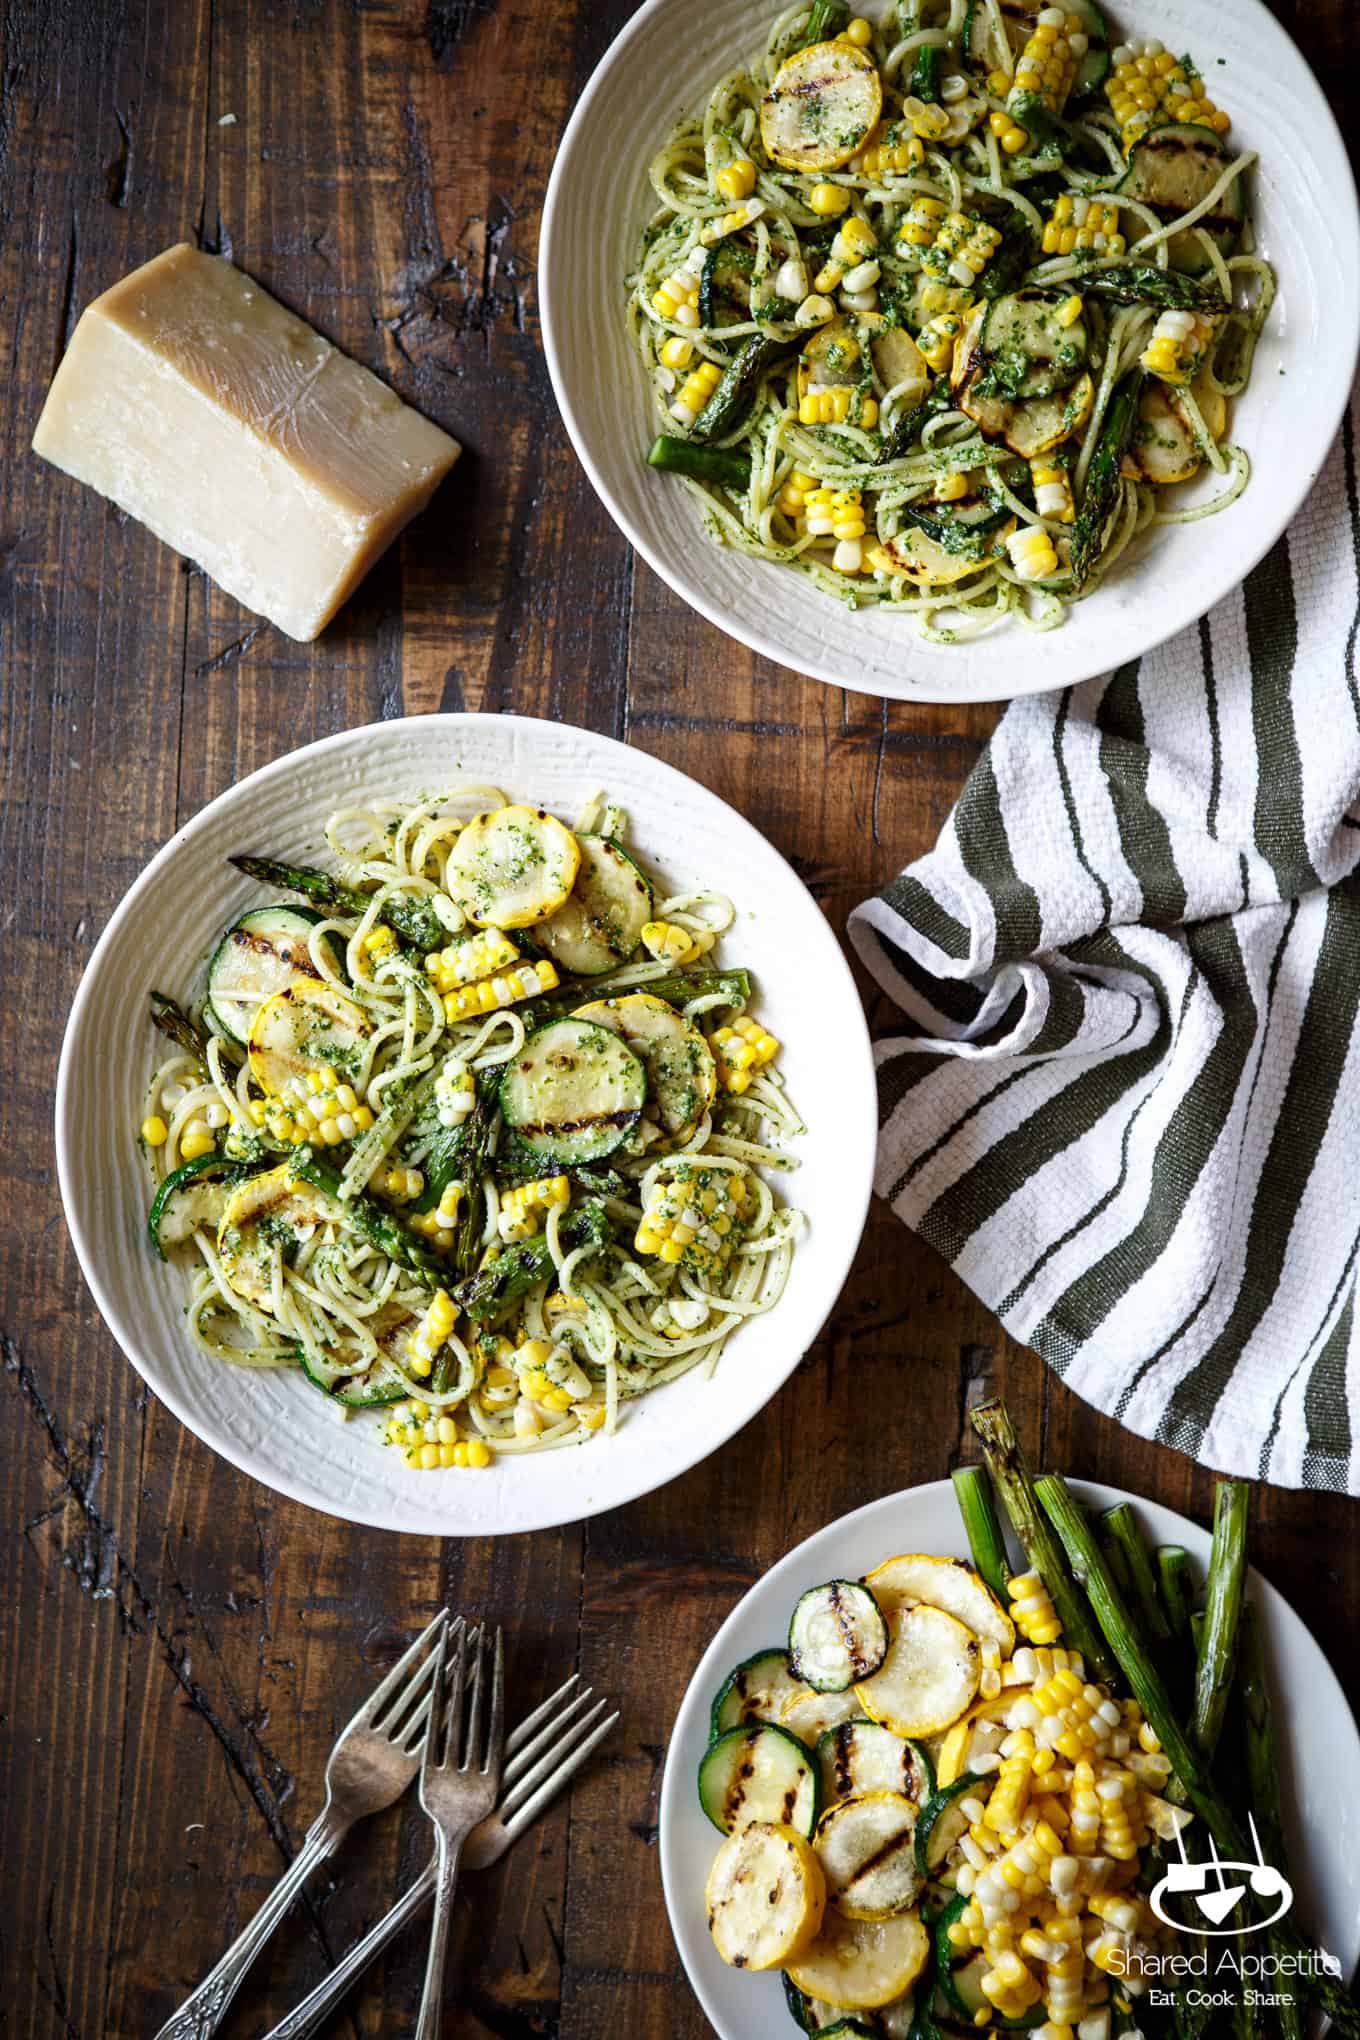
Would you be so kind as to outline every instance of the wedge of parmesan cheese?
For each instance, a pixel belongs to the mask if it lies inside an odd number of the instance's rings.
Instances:
[[[180,243],[110,288],[83,312],[48,395],[32,444],[39,455],[98,490],[204,568],[228,593],[297,640],[313,640],[458,459],[461,446],[225,260]]]

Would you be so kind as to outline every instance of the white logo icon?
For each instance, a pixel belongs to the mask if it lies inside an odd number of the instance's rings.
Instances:
[[[1181,1932],[1188,1929],[1209,1935],[1245,1935],[1271,1926],[1289,1910],[1293,1900],[1292,1886],[1281,1872],[1265,1862],[1254,1821],[1249,1814],[1248,1821],[1257,1862],[1221,1861],[1211,1839],[1209,1861],[1195,1864],[1187,1859],[1182,1835],[1177,1836],[1182,1862],[1172,1865],[1150,1894],[1150,1906],[1163,1923]],[[1249,1891],[1262,1901],[1278,1901],[1265,1918],[1244,1920],[1235,1925],[1223,1925],[1245,1899]],[[1208,1926],[1187,1917],[1178,1917],[1166,1907],[1166,1899],[1179,1894],[1189,1898]],[[1229,1882],[1228,1873],[1237,1873],[1237,1881]]]

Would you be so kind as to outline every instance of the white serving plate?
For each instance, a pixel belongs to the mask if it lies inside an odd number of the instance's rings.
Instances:
[[[707,1743],[711,1701],[726,1674],[745,1658],[785,1640],[793,1607],[802,1592],[830,1578],[858,1578],[897,1552],[968,1555],[952,1483],[943,1480],[878,1500],[826,1527],[790,1552],[745,1595],[714,1637],[685,1694],[670,1740],[659,1807],[661,1866],[671,1927],[688,1977],[720,2040],[797,2040],[778,1974],[747,1975],[730,1969],[719,1959],[707,1931],[703,1898],[706,1876],[721,1839],[699,1806],[694,1779]],[[1295,1916],[1351,1976],[1360,1952],[1360,1737],[1343,1692],[1320,1647],[1283,1597],[1252,1570],[1248,1587],[1259,1613],[1273,1695]],[[1211,1542],[1208,1532],[1174,1511],[1099,1484],[1073,1481],[1073,1493],[1091,1508],[1105,1509],[1124,1499],[1134,1501],[1143,1530],[1154,1543],[1181,1543],[1203,1577]],[[1260,1953],[1259,1936],[1230,1945]]]
[[[793,571],[712,544],[691,493],[644,464],[657,425],[651,393],[625,326],[623,277],[633,267],[639,232],[655,207],[646,168],[683,113],[702,105],[718,77],[757,55],[778,7],[741,0],[647,0],[604,56],[576,107],[557,155],[543,216],[538,282],[546,356],[565,423],[592,484],[623,532],[656,572],[694,609],[763,656],[831,684],[906,701],[999,700],[1074,683],[1137,657],[1204,614],[1263,557],[1308,494],[1336,432],[1354,375],[1360,330],[1360,223],[1345,145],[1306,61],[1260,0],[1123,0],[1110,10],[1112,28],[1197,54],[1214,98],[1232,113],[1235,143],[1260,152],[1252,202],[1260,249],[1276,267],[1280,288],[1247,391],[1231,408],[1231,436],[1247,448],[1255,476],[1238,503],[1198,525],[1150,531],[1097,592],[1073,608],[1060,629],[1037,637],[1013,622],[970,644],[945,647],[922,643],[907,615],[850,612]]]
[[[96,1302],[122,1348],[156,1394],[206,1443],[253,1477],[310,1507],[387,1529],[426,1535],[481,1535],[556,1526],[625,1503],[684,1472],[731,1437],[782,1386],[835,1304],[861,1236],[870,1194],[877,1123],[869,1034],[848,967],[821,911],[784,859],[746,820],[701,785],[642,752],[577,728],[505,715],[445,715],[382,723],[317,742],[263,768],[212,802],[158,853],[116,910],[86,969],[65,1034],[57,1089],[56,1134],[61,1193],[76,1252]],[[199,987],[204,956],[223,925],[263,894],[224,861],[232,851],[315,861],[329,811],[375,792],[413,796],[463,778],[486,781],[573,818],[586,797],[602,786],[628,810],[639,855],[674,889],[710,884],[731,891],[739,918],[719,957],[751,966],[759,988],[759,1011],[786,1044],[780,1066],[810,1129],[797,1148],[803,1166],[782,1183],[810,1220],[779,1307],[740,1330],[711,1383],[695,1373],[632,1406],[615,1439],[509,1459],[482,1473],[408,1470],[367,1419],[344,1423],[298,1372],[247,1372],[202,1356],[183,1334],[181,1273],[155,1260],[144,1232],[149,1183],[135,1140],[158,1040],[147,1019],[151,988],[186,997]]]

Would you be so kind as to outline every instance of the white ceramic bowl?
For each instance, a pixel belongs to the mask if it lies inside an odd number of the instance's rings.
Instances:
[[[157,1395],[204,1441],[255,1478],[303,1503],[352,1520],[415,1534],[478,1535],[555,1526],[624,1503],[682,1473],[730,1438],[784,1383],[834,1305],[860,1240],[870,1193],[877,1121],[868,1031],[849,970],[825,918],[787,863],[749,823],[704,787],[644,753],[578,729],[511,716],[449,715],[383,723],[320,741],[263,768],[209,805],[162,849],[124,897],[90,959],[65,1033],[56,1100],[57,1155],[65,1213],[87,1283],[120,1345]],[[414,794],[464,777],[489,782],[572,817],[589,793],[603,787],[628,809],[639,854],[675,889],[709,883],[731,891],[739,916],[721,955],[751,966],[760,990],[760,1011],[786,1043],[780,1065],[810,1130],[796,1146],[803,1166],[782,1187],[810,1219],[780,1305],[735,1335],[712,1382],[696,1372],[630,1407],[616,1437],[581,1448],[511,1458],[480,1474],[408,1471],[366,1418],[345,1424],[297,1372],[246,1372],[203,1356],[184,1335],[182,1274],[154,1259],[146,1238],[147,1177],[135,1138],[158,1041],[147,1019],[149,990],[194,993],[213,937],[261,892],[224,861],[234,851],[314,860],[327,813],[368,793]]]
[[[780,1976],[741,1974],[720,1961],[707,1931],[702,1893],[720,1839],[698,1804],[695,1779],[707,1743],[711,1699],[727,1673],[745,1658],[784,1641],[799,1594],[830,1578],[858,1578],[896,1552],[968,1553],[951,1482],[941,1481],[881,1499],[833,1523],[795,1548],[748,1592],[716,1634],[684,1697],[669,1744],[660,1805],[661,1868],[671,1926],[690,1981],[720,2040],[770,2040],[797,2033],[785,2009]],[[1253,1570],[1248,1587],[1259,1612],[1272,1690],[1295,1918],[1351,1975],[1360,1956],[1360,1816],[1360,1736],[1341,1688],[1317,1642],[1283,1597]],[[1096,1483],[1072,1482],[1073,1492],[1089,1506],[1104,1509],[1125,1498],[1135,1501],[1141,1526],[1153,1542],[1183,1544],[1203,1578],[1211,1538],[1198,1525],[1168,1509]],[[1260,1953],[1260,1936],[1222,1943],[1240,1953]]]
[[[885,697],[922,701],[1003,699],[1066,685],[1133,659],[1197,618],[1233,587],[1273,544],[1315,480],[1337,428],[1354,374],[1360,326],[1360,228],[1347,153],[1323,95],[1297,48],[1259,0],[1115,0],[1111,26],[1197,54],[1215,98],[1232,112],[1237,145],[1260,150],[1253,209],[1261,248],[1277,269],[1280,288],[1247,391],[1232,407],[1231,434],[1251,455],[1254,479],[1236,505],[1196,526],[1149,532],[1106,584],[1072,610],[1060,629],[1037,638],[1013,622],[970,644],[943,648],[921,642],[908,616],[870,610],[855,616],[795,572],[711,544],[691,493],[646,466],[644,454],[658,427],[650,391],[625,326],[623,278],[634,264],[639,232],[655,206],[646,168],[683,113],[701,106],[718,77],[757,54],[778,7],[741,0],[647,0],[603,58],[573,114],[557,156],[543,217],[539,287],[545,350],[563,417],[588,476],[625,535],[666,583],[709,620],[762,655],[826,682]]]

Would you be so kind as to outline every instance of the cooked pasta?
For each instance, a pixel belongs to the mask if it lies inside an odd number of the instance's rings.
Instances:
[[[749,1015],[750,975],[719,963],[717,948],[735,921],[731,900],[707,890],[662,898],[625,843],[627,817],[594,798],[574,828],[489,786],[463,785],[415,803],[381,797],[331,816],[324,832],[334,871],[251,858],[233,860],[276,897],[239,915],[219,940],[193,1011],[153,993],[153,1017],[176,1048],[152,1075],[140,1139],[153,1171],[152,1244],[189,1273],[188,1331],[205,1357],[249,1367],[298,1367],[341,1413],[381,1408],[385,1438],[415,1468],[488,1465],[496,1456],[574,1444],[616,1429],[624,1404],[697,1366],[711,1374],[743,1320],[772,1309],[784,1287],[803,1219],[777,1199],[765,1177],[794,1166],[783,1144],[803,1130],[775,1065],[780,1043]]]
[[[1253,154],[1228,147],[1229,117],[1210,100],[1195,64],[1148,40],[1111,47],[1094,0],[898,0],[871,23],[833,0],[803,1],[774,20],[762,58],[725,75],[651,162],[656,206],[628,281],[628,315],[664,425],[649,458],[695,490],[712,540],[796,569],[851,606],[905,610],[932,642],[972,639],[1008,617],[1047,630],[1106,577],[1148,526],[1197,520],[1234,502],[1250,478],[1246,451],[1227,440],[1227,401],[1242,390],[1275,287],[1271,268],[1254,250],[1245,191]],[[1213,494],[1187,503],[1165,492],[1208,468]]]

